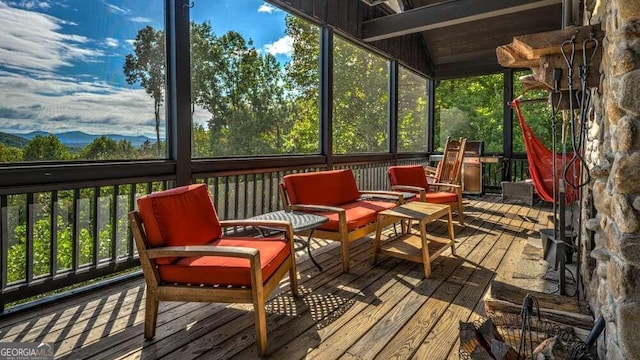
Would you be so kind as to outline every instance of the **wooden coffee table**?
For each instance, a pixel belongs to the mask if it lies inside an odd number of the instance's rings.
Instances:
[[[379,213],[374,248],[374,265],[377,261],[379,253],[416,262],[423,263],[424,267],[425,277],[429,277],[431,273],[431,262],[450,246],[453,255],[455,255],[454,232],[450,205],[446,205],[420,202],[411,202],[392,209],[386,210]],[[428,223],[438,219],[447,215],[449,239],[428,234],[426,227]],[[381,230],[385,227],[398,221],[407,222],[407,226],[402,225],[404,231],[398,236],[394,236],[381,243]],[[420,228],[417,232],[413,230],[411,225],[413,221],[418,222]]]

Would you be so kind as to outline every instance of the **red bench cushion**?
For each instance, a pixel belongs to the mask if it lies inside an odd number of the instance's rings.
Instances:
[[[352,171],[348,169],[342,170],[325,171],[310,173],[291,174],[284,177],[283,181],[289,197],[291,204],[307,204],[331,206],[335,206],[352,202],[357,200],[360,196]]]
[[[180,259],[176,263],[158,266],[160,277],[166,283],[222,285],[251,286],[250,263],[248,259],[216,256],[185,257]],[[211,243],[210,245],[244,247],[259,249],[263,281],[266,282],[286,259],[291,253],[291,247],[286,240],[266,238],[262,239],[250,238],[227,238],[223,237]]]
[[[394,202],[377,201],[367,200],[353,202],[339,207],[345,209],[347,226],[348,231],[351,231],[376,221],[378,212],[396,207],[398,205]],[[331,213],[319,212],[318,215],[322,215],[328,217],[329,221],[321,225],[319,229],[331,231],[339,231],[339,217],[337,213]]]
[[[391,184],[392,185],[399,185],[419,187],[428,190],[429,186],[427,180],[423,167],[419,165],[415,166],[393,166],[389,167],[388,172]]]

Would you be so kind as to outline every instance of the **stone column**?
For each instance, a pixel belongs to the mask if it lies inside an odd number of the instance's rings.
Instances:
[[[581,249],[590,259],[583,264],[581,271],[587,284],[587,293],[590,305],[596,316],[602,315],[606,321],[606,327],[598,342],[599,355],[604,359],[640,359],[640,0],[594,0],[586,2],[587,9],[586,14],[592,23],[601,22],[605,34],[601,67],[602,78],[599,90],[594,90],[592,98],[593,111],[590,117],[590,128],[585,153],[593,178],[584,205],[592,202],[596,210],[595,217],[587,208],[583,214],[587,231],[583,231],[583,240],[593,236],[595,249]]]

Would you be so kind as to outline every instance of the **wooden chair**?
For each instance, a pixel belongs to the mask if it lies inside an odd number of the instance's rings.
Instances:
[[[427,167],[425,170],[425,174],[433,180],[428,182],[433,186],[433,184],[449,184],[460,185],[461,181],[461,173],[467,139],[462,137],[456,141],[447,136],[445,147],[443,154],[443,158],[439,163],[434,173],[432,168]],[[449,191],[448,189],[444,189],[444,191]],[[441,190],[436,188],[439,192]]]
[[[261,356],[267,353],[267,337],[265,301],[288,272],[293,295],[297,297],[297,281],[293,242],[293,230],[290,223],[273,221],[219,221],[205,184],[200,184],[176,188],[147,195],[138,199],[138,210],[129,214],[130,226],[134,236],[147,286],[144,335],[149,340],[155,335],[159,301],[219,302],[224,303],[253,303],[254,307],[258,350]],[[232,237],[223,235],[223,227],[265,226],[282,229],[282,235],[268,238]]]
[[[386,191],[359,191],[352,171],[348,169],[308,173],[291,174],[284,177],[283,182],[280,186],[280,194],[285,210],[291,210],[309,212],[326,217],[330,219],[312,232],[314,237],[337,241],[341,242],[343,269],[344,273],[349,271],[349,244],[354,241],[376,231],[378,212],[392,208],[404,202],[401,193]]]
[[[392,166],[387,169],[392,191],[412,192],[416,193],[416,197],[408,201],[418,201],[450,205],[453,209],[457,210],[459,224],[464,225],[463,203],[461,186],[454,184],[428,183],[423,167],[419,165],[413,166]],[[432,187],[452,189],[452,191],[431,191]]]

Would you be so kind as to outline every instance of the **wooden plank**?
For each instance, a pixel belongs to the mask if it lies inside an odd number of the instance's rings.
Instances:
[[[510,302],[521,305],[523,298],[528,294],[535,297],[538,302],[538,306],[542,309],[551,309],[571,313],[581,313],[581,309],[576,298],[572,297],[555,294],[550,294],[524,289],[501,281],[493,280],[491,287],[490,295],[493,299]]]
[[[469,282],[476,286],[465,286],[460,293],[447,309],[434,328],[429,334],[414,355],[415,359],[446,359],[458,337],[458,321],[467,319],[470,315],[472,310],[483,297],[485,289],[495,274],[493,271],[499,266],[515,239],[517,232],[522,226],[524,217],[514,216],[506,226],[515,225],[516,229],[511,237],[503,235],[497,238],[497,242],[490,255],[480,264],[484,271],[477,271]],[[531,210],[521,206],[516,214],[525,215]]]
[[[458,290],[449,297],[448,292],[456,288],[461,290],[466,280],[471,274],[471,267],[462,267],[464,274],[459,274],[460,270],[456,270],[456,279],[449,281],[444,285],[444,295],[438,290],[438,296],[431,296],[424,304],[411,314],[411,318],[387,344],[376,357],[377,359],[404,358],[410,357],[420,345],[458,293]],[[478,227],[478,231],[473,236],[476,242],[482,250],[474,252],[468,260],[478,263],[484,258],[493,245],[492,236],[493,229],[497,226],[503,214],[508,212],[513,206],[506,204],[502,204],[498,207],[487,209],[489,216],[485,218],[483,223]],[[467,257],[470,253],[461,252],[459,248],[458,256]],[[466,277],[464,272],[469,273]]]
[[[309,353],[308,356],[315,354],[320,358],[334,358],[334,356],[339,356],[346,350],[344,346],[352,346],[358,340],[358,336],[368,332],[373,325],[379,322],[377,318],[372,319],[370,313],[365,319],[357,318],[350,320],[348,324],[342,326],[338,332],[325,342],[321,343],[318,348]],[[462,259],[458,258],[442,258],[438,260],[448,263],[447,269],[440,266],[436,267],[430,279],[422,281],[418,287],[414,289],[412,293],[423,294],[427,295],[431,294],[450,276],[459,271],[459,267],[463,264]],[[474,243],[466,243],[458,247],[461,255],[462,256],[477,249],[477,243],[483,243],[479,240]],[[386,317],[402,323],[402,319],[395,315],[395,311]],[[382,315],[376,307],[368,311],[363,309],[363,312],[369,313],[369,311]],[[358,353],[358,357],[363,355],[358,352],[363,349],[360,347],[355,351],[349,353],[353,354]],[[368,344],[373,347],[378,346],[370,341],[364,340],[366,344]],[[489,243],[482,251],[486,254],[490,248]],[[380,328],[387,329],[388,322]],[[426,298],[423,298],[421,302],[425,302]]]
[[[325,324],[322,320],[323,325],[315,329],[311,329],[301,334],[290,342],[291,345],[282,348],[273,354],[273,358],[301,358],[306,356],[310,349],[315,349],[324,342],[329,342],[336,337],[332,337],[337,331],[351,322],[356,317],[364,313],[367,305],[365,301],[375,303],[379,300],[374,297],[369,300],[365,299],[358,303],[345,314],[340,314],[339,318]],[[467,227],[459,233],[463,237],[465,233],[474,232],[477,228],[472,225],[479,223],[478,218],[471,217]],[[438,266],[434,272],[434,276],[441,276],[437,274],[444,274],[444,267]],[[464,241],[458,246],[463,250],[468,247],[467,241]],[[437,260],[435,266],[443,263]],[[449,267],[448,271],[453,271],[453,267]],[[450,262],[451,258],[445,258]],[[484,211],[486,208],[480,207]],[[470,247],[475,247],[475,243]]]

